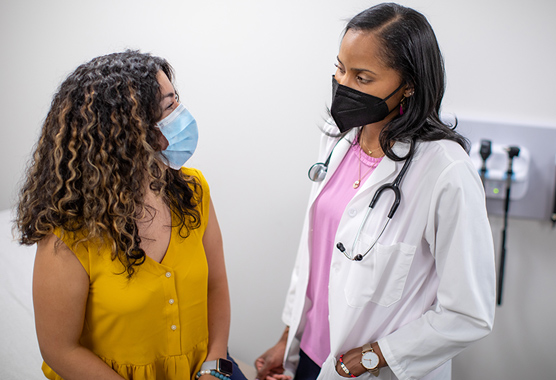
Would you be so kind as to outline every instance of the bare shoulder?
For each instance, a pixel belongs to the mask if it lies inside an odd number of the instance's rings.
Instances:
[[[37,252],[35,260],[34,275],[35,281],[43,279],[52,281],[54,280],[62,282],[65,280],[72,283],[79,282],[88,281],[88,275],[81,263],[69,247],[54,234],[50,234],[37,243]]]
[[[75,348],[78,344],[83,327],[85,311],[89,290],[89,276],[74,253],[55,235],[51,234],[40,241],[37,246],[33,277],[33,299],[37,336],[41,352],[46,362],[55,363],[56,355],[69,347]]]
[[[49,255],[59,253],[66,254],[72,254],[71,250],[67,246],[67,245],[60,240],[55,234],[49,234],[44,238],[37,243],[37,253]]]

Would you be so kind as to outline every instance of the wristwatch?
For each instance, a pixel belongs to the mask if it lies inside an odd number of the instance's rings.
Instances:
[[[221,358],[212,361],[208,361],[203,363],[201,367],[201,371],[208,371],[212,370],[216,371],[221,374],[228,377],[232,375],[233,367],[232,362],[226,359]]]
[[[362,354],[361,363],[366,370],[375,376],[379,376],[379,357],[374,351],[370,343],[368,343],[362,346]]]

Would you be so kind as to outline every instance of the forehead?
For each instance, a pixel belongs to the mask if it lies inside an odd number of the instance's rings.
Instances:
[[[347,64],[352,67],[366,69],[374,68],[376,70],[381,69],[386,70],[391,69],[384,62],[382,58],[382,47],[380,43],[373,32],[351,29],[349,29],[344,36],[340,48],[339,57],[343,64]]]
[[[160,91],[163,97],[164,96],[174,92],[174,88],[172,84],[166,74],[161,70],[157,73],[157,80],[160,86]]]

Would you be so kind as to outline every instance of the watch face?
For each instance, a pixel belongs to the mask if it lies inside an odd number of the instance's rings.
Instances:
[[[365,352],[362,356],[361,364],[367,369],[370,370],[377,368],[379,363],[379,358],[377,354],[369,351],[370,352]]]
[[[219,359],[218,362],[218,372],[228,376],[232,375],[233,369],[233,367],[232,362],[226,359]]]

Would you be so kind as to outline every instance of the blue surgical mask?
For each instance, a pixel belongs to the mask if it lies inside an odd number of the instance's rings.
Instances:
[[[161,152],[166,158],[170,167],[177,170],[181,168],[192,155],[196,148],[198,140],[198,131],[197,124],[194,118],[184,106],[180,103],[172,113],[157,123],[156,126],[167,140],[169,145],[165,150]]]

